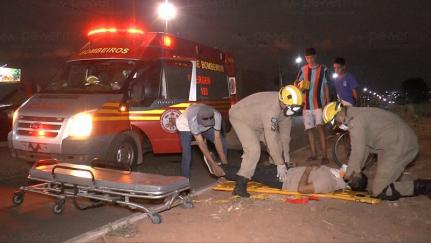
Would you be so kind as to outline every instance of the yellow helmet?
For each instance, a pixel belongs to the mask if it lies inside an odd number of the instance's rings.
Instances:
[[[332,121],[335,118],[336,114],[342,110],[342,106],[340,102],[330,102],[324,107],[323,112],[323,120],[325,124]]]
[[[279,101],[286,105],[287,106],[302,106],[303,102],[303,99],[301,91],[296,87],[292,85],[289,85],[282,87],[279,92]]]

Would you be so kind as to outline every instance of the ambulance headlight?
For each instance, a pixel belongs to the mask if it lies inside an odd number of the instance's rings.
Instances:
[[[76,137],[86,137],[90,135],[92,131],[93,125],[93,119],[92,115],[86,112],[82,112],[84,113],[79,113],[71,117],[69,121],[68,131],[67,131],[69,136]]]

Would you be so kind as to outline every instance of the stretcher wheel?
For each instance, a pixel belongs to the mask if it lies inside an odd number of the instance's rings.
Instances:
[[[186,197],[188,198],[185,198],[182,204],[182,207],[185,208],[189,209],[194,208],[194,206],[191,198],[190,197]]]
[[[162,220],[161,221],[161,216],[158,214],[153,214],[148,216],[150,217],[152,223],[155,224],[160,224]]]
[[[65,204],[65,200],[63,199],[59,199],[61,200],[56,201],[52,209],[53,213],[56,214],[61,214],[63,212]]]
[[[20,191],[19,192],[15,192],[13,197],[12,200],[14,205],[17,206],[23,203],[24,199],[24,193]]]

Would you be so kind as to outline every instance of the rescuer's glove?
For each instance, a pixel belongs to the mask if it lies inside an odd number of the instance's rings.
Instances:
[[[287,168],[285,164],[281,164],[283,165],[277,165],[277,176],[280,182],[286,181],[285,180],[287,177]]]

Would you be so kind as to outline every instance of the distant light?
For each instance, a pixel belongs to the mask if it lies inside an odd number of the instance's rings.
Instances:
[[[296,63],[298,64],[302,63],[302,59],[299,55],[295,60]]]
[[[372,92],[370,89],[369,91],[370,95]]]
[[[364,90],[362,91],[367,92],[368,89],[366,87],[362,89]]]
[[[333,73],[332,77],[333,79],[337,79],[338,78],[338,74],[337,73]]]
[[[163,43],[166,47],[170,47],[172,45],[172,41],[171,37],[167,36],[164,36],[163,39]]]
[[[387,100],[388,99],[384,98],[383,101],[386,102]]]
[[[123,105],[122,104],[119,108],[119,111],[122,112],[126,112],[127,110],[127,106]]]
[[[373,95],[376,95],[376,92],[374,92]]]
[[[165,1],[158,6],[158,10],[157,10],[159,18],[163,19],[163,20],[167,21],[171,20],[176,17],[177,11],[175,6],[167,1]]]

